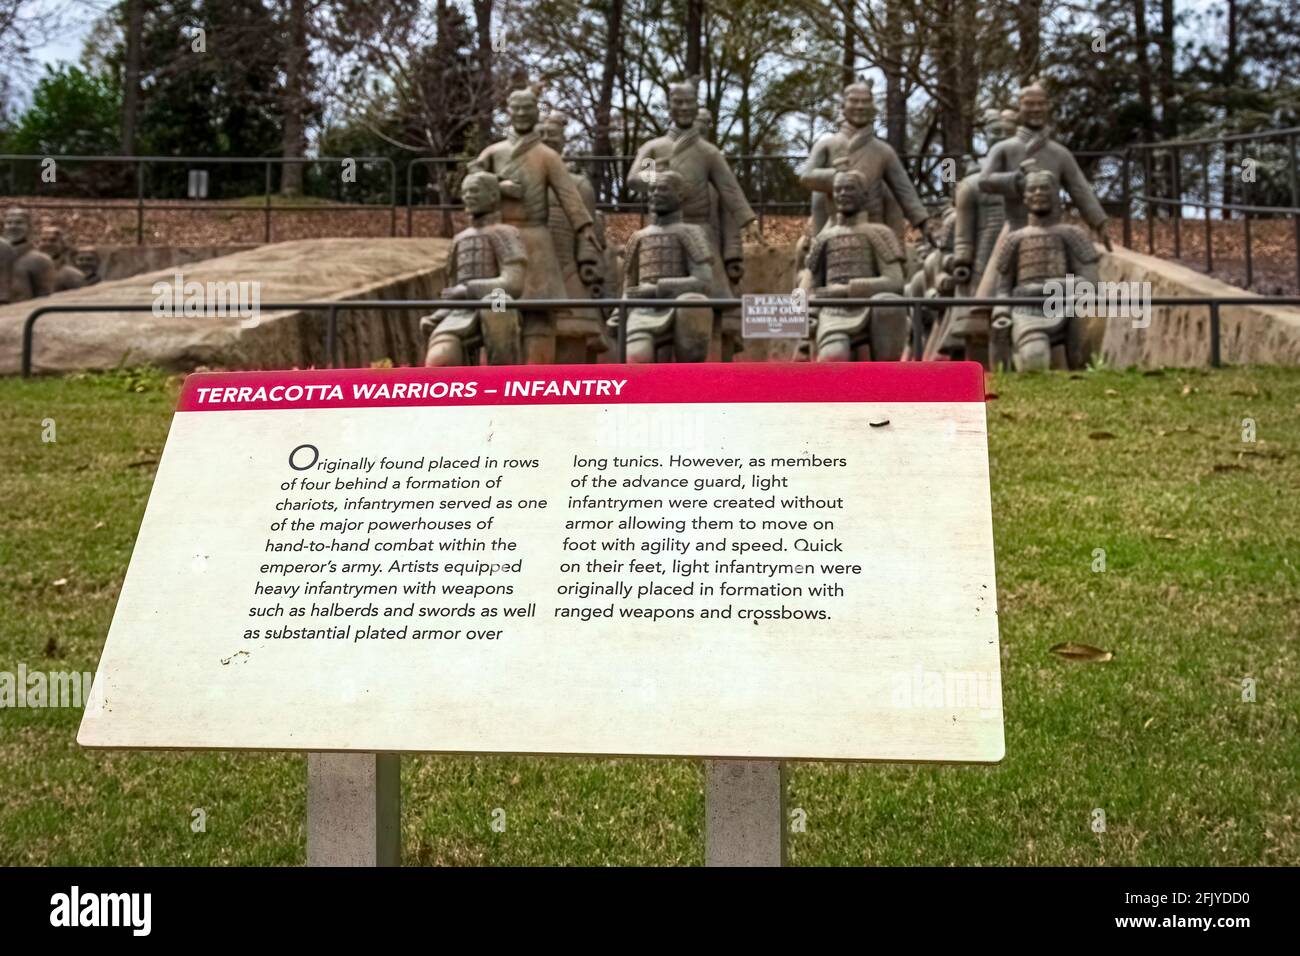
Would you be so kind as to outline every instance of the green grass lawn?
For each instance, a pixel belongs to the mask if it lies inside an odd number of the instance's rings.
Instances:
[[[998,767],[796,766],[790,771],[789,804],[807,811],[807,830],[790,838],[795,864],[1300,864],[1300,370],[1247,369],[1150,374],[1105,372],[996,378],[989,407],[1007,753]],[[0,670],[94,670],[170,421],[176,382],[143,372],[0,383]],[[304,860],[305,758],[299,755],[85,753],[73,741],[81,713],[70,709],[0,710],[0,864],[301,864]],[[403,759],[403,856],[409,864],[699,864],[703,855],[702,770],[688,761],[408,757]],[[1115,653],[1106,664],[1061,660],[1047,650],[1061,641],[1085,642]],[[504,834],[488,826],[497,806],[508,811]],[[195,807],[206,813],[206,833],[190,831]],[[1244,677],[1256,680],[1256,701],[1241,700]],[[1246,417],[1256,421],[1257,442],[1241,440]],[[1091,829],[1093,809],[1105,810],[1105,833]],[[55,422],[57,442],[41,441],[45,419]],[[1094,549],[1105,549],[1106,571],[1094,572]]]

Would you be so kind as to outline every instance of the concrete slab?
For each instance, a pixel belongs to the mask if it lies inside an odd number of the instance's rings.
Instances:
[[[235,316],[192,316],[172,318],[142,314],[93,314],[94,304],[155,302],[155,283],[174,284],[177,269],[166,268],[41,299],[41,304],[86,304],[87,312],[41,317],[35,329],[34,367],[38,371],[68,371],[148,364],[185,372],[197,366],[256,369],[324,366],[324,313],[262,312],[252,319]],[[274,244],[183,266],[182,283],[258,282],[261,302],[305,300],[436,298],[441,289],[450,242],[443,239],[313,239]],[[418,312],[341,312],[339,347],[346,364],[365,365],[387,358],[400,365],[422,361],[424,344],[418,331]],[[19,371],[22,324],[36,304],[29,302],[0,307],[0,374]]]

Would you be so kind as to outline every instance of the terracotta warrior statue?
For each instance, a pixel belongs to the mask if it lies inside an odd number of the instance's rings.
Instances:
[[[449,306],[419,320],[421,329],[430,334],[425,363],[427,367],[476,364],[479,347],[485,348],[488,364],[501,365],[519,364],[522,357],[522,320],[518,310],[505,307],[508,300],[521,296],[526,286],[528,259],[524,241],[516,227],[500,222],[501,194],[497,178],[491,173],[472,171],[463,179],[461,190],[463,202],[472,220],[469,227],[455,235],[446,272],[455,282],[442,290],[442,298],[449,300],[494,300],[492,306],[484,309]]]
[[[68,262],[69,250],[60,227],[53,224],[46,224],[41,229],[39,247],[52,261],[55,270],[53,291],[57,292],[80,288],[85,284],[85,277],[80,271]]]
[[[835,174],[831,193],[838,214],[811,241],[806,260],[806,278],[809,296],[821,298],[861,298],[897,295],[903,291],[905,254],[901,241],[889,227],[868,221],[869,186],[860,170],[845,168]],[[816,310],[815,359],[819,362],[861,360],[894,361],[900,359],[908,342],[909,322],[906,308],[873,306],[821,307]]]
[[[0,255],[11,257],[6,268],[0,262],[0,274],[7,273],[9,278],[7,302],[19,302],[48,295],[54,291],[56,270],[53,261],[30,243],[31,217],[27,210],[20,207],[11,207],[4,215],[3,232],[8,248],[0,250]]]
[[[577,258],[581,251],[577,234],[553,191],[550,197],[548,224],[556,254],[562,273],[567,296],[571,298],[600,297],[605,283],[605,257],[592,269],[580,265]],[[596,308],[557,313],[557,357],[560,362],[589,362],[609,348],[600,315]],[[604,216],[597,211],[595,190],[588,176],[573,164],[565,164],[593,222],[595,240],[600,247],[604,247]],[[552,110],[541,125],[543,143],[563,158],[565,149],[568,116]]]
[[[637,364],[657,361],[700,362],[707,360],[713,326],[713,310],[690,305],[691,300],[705,299],[713,283],[712,266],[716,254],[703,227],[683,220],[682,207],[687,186],[681,174],[666,168],[654,173],[650,189],[651,224],[633,234],[625,249],[624,295],[629,298],[651,298],[669,300],[662,308],[632,309],[627,320],[627,362]]]
[[[866,184],[867,195],[865,212],[871,222],[888,224],[901,239],[903,232],[903,217],[928,235],[936,227],[894,149],[887,143],[876,137],[873,126],[876,114],[871,86],[858,82],[846,87],[843,94],[842,123],[839,129],[820,138],[815,144],[800,174],[800,182],[812,192],[812,235],[817,235],[829,217],[830,201],[838,158],[846,159],[850,168],[858,171]]]
[[[1085,229],[1060,222],[1060,183],[1053,171],[1036,167],[1029,160],[1024,171],[1025,190],[1021,203],[1027,214],[1027,224],[1006,234],[988,270],[995,280],[995,297],[1044,296],[1046,284],[1054,279],[1063,282],[1070,275],[1096,283],[1100,253]],[[1087,363],[1082,344],[1082,319],[1056,301],[1055,316],[1044,306],[994,307],[995,361],[1009,340],[1010,356],[1017,370],[1049,369],[1053,346],[1064,345],[1068,367],[1075,370]]]
[[[537,94],[529,89],[517,89],[508,96],[511,129],[506,139],[486,147],[476,161],[478,167],[497,176],[500,185],[502,222],[517,228],[529,260],[524,298],[566,298],[564,279],[550,229],[551,196],[557,201],[575,234],[575,258],[589,280],[594,283],[602,253],[594,232],[594,221],[572,177],[560,156],[542,141]],[[530,364],[548,364],[557,360],[557,312],[522,309],[523,323],[524,360]],[[581,338],[567,338],[562,361],[586,361],[586,342]]]
[[[83,247],[76,250],[73,255],[73,264],[84,277],[83,286],[90,286],[98,284],[102,279],[99,273],[101,266],[100,254],[92,247]]]
[[[669,85],[669,102],[672,127],[666,135],[650,140],[637,153],[627,179],[628,189],[645,193],[651,188],[647,176],[664,164],[681,175],[684,185],[681,213],[684,222],[705,227],[715,251],[710,297],[729,298],[736,296],[732,285],[738,285],[744,276],[743,234],[757,218],[744,195],[737,179],[720,150],[706,139],[700,127],[697,82],[692,79]],[[733,311],[722,316],[719,325],[720,345],[724,361],[741,348],[739,315]]]

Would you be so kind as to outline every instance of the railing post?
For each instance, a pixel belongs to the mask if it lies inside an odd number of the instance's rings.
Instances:
[[[327,311],[326,328],[326,358],[328,367],[332,369],[337,367],[337,306],[331,305]]]
[[[375,867],[400,865],[400,755],[394,754],[356,753],[309,753],[307,761],[307,864],[312,867],[331,866]]]
[[[1300,207],[1300,191],[1297,180],[1296,138],[1294,134],[1288,137],[1289,171],[1290,186],[1294,243],[1296,258],[1296,271],[1297,287],[1300,288],[1300,214],[1294,211]]]
[[[390,237],[396,237],[397,221],[397,197],[396,193],[397,185],[397,175],[395,163],[391,160],[387,160],[387,164],[389,168],[390,202]]]
[[[406,232],[407,238],[413,238],[413,233],[412,180],[412,171],[416,161],[415,159],[408,161],[406,168]]]
[[[1170,151],[1170,162],[1171,172],[1170,179],[1173,202],[1172,211],[1174,230],[1174,258],[1177,260],[1182,258],[1181,226],[1182,214],[1181,170],[1181,152],[1174,146]]]
[[[705,761],[705,864],[711,867],[778,867],[784,865],[786,855],[785,766],[778,761]]]
[[[1204,187],[1203,191],[1205,207],[1203,211],[1204,216],[1205,252],[1206,271],[1208,275],[1213,272],[1213,246],[1211,212],[1212,195],[1211,190],[1210,162],[1208,146],[1202,146],[1201,153],[1203,171]]]
[[[1131,151],[1127,147],[1123,154],[1121,170],[1121,193],[1124,210],[1123,227],[1123,242],[1126,248],[1132,248],[1132,242],[1131,175]]]
[[[144,169],[143,160],[137,158],[136,163],[137,195],[136,212],[136,242],[137,246],[143,245],[144,205]]]
[[[1154,254],[1154,230],[1155,226],[1153,214],[1155,210],[1152,201],[1153,196],[1152,171],[1153,166],[1152,157],[1152,150],[1148,148],[1143,148],[1143,170],[1144,180],[1143,184],[1144,206],[1144,214],[1147,224],[1147,232],[1148,254]]]
[[[912,341],[912,357],[914,361],[921,361],[924,355],[925,341],[923,326],[923,316],[922,307],[915,302],[911,307]],[[936,319],[936,329],[940,323]]]
[[[1243,211],[1245,266],[1246,271],[1245,284],[1248,290],[1252,287],[1254,270],[1253,263],[1253,239],[1250,206],[1252,199],[1249,179],[1243,178],[1242,187]],[[1243,143],[1242,152],[1243,166],[1246,159],[1246,149]]]
[[[618,355],[620,364],[625,364],[627,360],[627,335],[628,313],[626,302],[622,300],[618,308],[618,313],[619,317],[618,322],[617,333]]]
[[[265,165],[264,222],[264,242],[269,244],[271,241],[271,195],[272,175],[271,164],[268,160]]]
[[[1221,340],[1220,317],[1220,307],[1218,302],[1213,300],[1208,303],[1209,307],[1210,329],[1210,363],[1213,368],[1221,368]]]

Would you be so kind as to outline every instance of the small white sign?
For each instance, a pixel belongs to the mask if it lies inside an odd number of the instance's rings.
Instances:
[[[808,313],[805,299],[802,293],[788,294],[747,294],[742,297],[742,337],[748,339],[803,339],[808,337]]]

